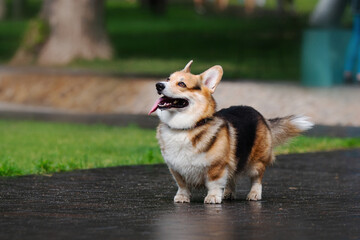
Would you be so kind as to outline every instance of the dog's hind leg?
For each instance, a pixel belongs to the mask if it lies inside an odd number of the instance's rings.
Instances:
[[[251,189],[247,196],[247,200],[255,201],[263,199],[262,198],[262,180],[265,169],[265,166],[261,163],[259,163],[252,167],[252,168],[248,173],[251,179]]]
[[[260,200],[261,200],[262,196],[262,177],[258,176],[256,177],[252,177],[251,180],[251,185],[252,183],[251,189],[247,196],[247,200],[255,201]]]
[[[257,128],[256,136],[252,150],[250,154],[246,171],[246,175],[250,177],[251,181],[251,189],[247,196],[246,200],[256,201],[262,199],[262,180],[266,167],[273,162],[273,158],[271,141],[271,134],[265,122],[259,121]]]
[[[236,176],[234,176],[229,179],[228,180],[226,187],[225,187],[223,199],[226,200],[231,200],[235,199],[236,187]]]
[[[178,186],[178,190],[174,198],[174,202],[181,203],[189,203],[190,201],[190,191],[185,181],[181,175],[177,172],[174,170],[170,169],[170,171],[172,174],[177,183]]]

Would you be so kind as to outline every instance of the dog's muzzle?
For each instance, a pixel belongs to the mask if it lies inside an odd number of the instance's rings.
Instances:
[[[157,92],[160,96],[161,95],[163,90],[165,89],[165,84],[160,82],[158,83],[156,83],[156,86]]]

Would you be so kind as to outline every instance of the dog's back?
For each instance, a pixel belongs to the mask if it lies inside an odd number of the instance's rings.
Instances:
[[[266,125],[265,121],[261,114],[257,111],[251,107],[247,106],[234,106],[229,108],[223,109],[215,113],[215,116],[222,118],[231,124],[231,127],[233,127],[236,133],[236,146],[235,157],[237,161],[237,166],[236,171],[239,172],[243,170],[246,164],[250,154],[254,146],[255,141],[257,134],[258,125]],[[266,134],[264,131],[260,134]]]

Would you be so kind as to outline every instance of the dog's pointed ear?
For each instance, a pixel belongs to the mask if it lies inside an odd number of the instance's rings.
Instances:
[[[183,72],[190,73],[191,66],[193,62],[193,60],[189,61],[183,70]]]
[[[202,83],[205,86],[209,89],[211,93],[215,93],[214,92],[221,79],[223,74],[223,70],[221,66],[219,65],[217,65],[210,68],[201,74],[200,75]]]

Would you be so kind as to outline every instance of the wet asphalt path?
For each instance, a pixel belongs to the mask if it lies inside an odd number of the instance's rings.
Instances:
[[[259,202],[248,202],[244,200],[249,188],[249,180],[240,179],[237,189],[237,200],[224,202],[220,205],[206,205],[202,203],[205,191],[195,192],[191,204],[174,204],[172,200],[177,189],[165,165],[120,167],[101,169],[85,170],[55,174],[51,176],[28,176],[13,178],[0,178],[0,239],[292,239],[360,239],[360,148],[356,150],[287,155],[279,156],[274,166],[268,169],[264,178],[263,200]]]

